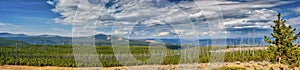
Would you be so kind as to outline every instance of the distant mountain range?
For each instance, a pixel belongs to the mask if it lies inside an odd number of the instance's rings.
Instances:
[[[55,45],[72,44],[72,37],[66,37],[55,35],[41,35],[33,36],[22,34],[1,33],[0,33],[0,38],[10,40],[22,41],[29,44],[33,44],[48,45]],[[178,38],[167,39],[154,39],[156,38],[148,39],[127,39],[123,37],[118,36],[114,36],[102,34],[96,34],[98,35],[94,35],[95,39],[95,42],[97,46],[106,46],[111,45],[111,40],[109,40],[113,37],[124,40],[129,40],[130,45],[146,45],[146,46],[153,42],[162,42],[168,44],[176,45],[185,44],[181,42],[183,41],[186,42],[196,42],[194,41],[186,40],[182,40]],[[259,45],[268,44],[264,42],[263,38],[228,38],[226,39],[214,39],[217,40],[226,40],[226,44],[231,46],[235,45],[239,46],[240,45],[245,45],[243,46],[250,45]],[[212,44],[213,40],[209,39],[199,39],[199,41],[198,45],[201,46],[207,46]],[[76,37],[79,38],[81,37]]]
[[[27,37],[27,35],[23,34],[17,34],[5,33],[0,33],[0,37]]]
[[[13,40],[27,42],[25,43],[31,44],[48,45],[59,45],[70,44],[68,45],[72,44],[72,37],[66,37],[55,35],[41,35],[33,36],[22,34],[3,33],[0,33],[0,38],[6,39],[9,40]],[[111,41],[110,38],[112,37],[111,35],[97,34],[98,35],[94,35],[95,39],[95,41],[96,45],[100,46],[104,46],[111,45]],[[150,42],[146,40],[129,40],[130,46],[131,45],[148,45]],[[121,39],[128,40],[128,39],[118,36],[114,36],[112,36],[115,37]],[[78,38],[85,38],[83,37],[75,37]]]

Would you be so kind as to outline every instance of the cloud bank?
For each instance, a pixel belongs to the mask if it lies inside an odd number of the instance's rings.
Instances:
[[[47,1],[50,5],[54,5],[56,7],[52,10],[62,16],[54,19],[53,20],[57,23],[68,25],[73,25],[85,27],[77,30],[81,32],[87,32],[83,30],[97,29],[97,33],[111,34],[111,27],[119,27],[119,29],[115,29],[114,33],[122,35],[123,34],[131,34],[131,36],[142,38],[168,37],[172,38],[179,34],[190,36],[197,34],[199,38],[209,38],[211,34],[215,34],[220,35],[218,37],[222,38],[226,37],[221,35],[227,34],[227,37],[240,37],[251,32],[251,31],[256,30],[257,36],[258,37],[265,35],[270,29],[270,25],[272,25],[272,21],[276,19],[277,11],[269,8],[276,6],[290,3],[294,1],[266,0],[258,1],[232,1],[222,0],[212,1],[208,0],[186,1],[150,0],[59,0],[55,1]],[[226,32],[213,32],[211,29],[216,27],[226,29]],[[222,17],[214,17],[218,15],[216,14],[221,14]],[[219,24],[224,24],[220,27]]]

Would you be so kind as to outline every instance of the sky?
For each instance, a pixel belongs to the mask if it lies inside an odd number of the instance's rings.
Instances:
[[[273,25],[273,20],[277,19],[277,13],[281,13],[283,19],[287,20],[287,24],[299,29],[300,29],[300,0],[0,0],[0,32],[19,33],[31,35],[39,35],[44,34],[66,36],[85,36],[97,34],[119,35],[129,38],[187,38],[191,39],[200,38],[235,38],[258,37],[269,36],[272,31],[270,25]]]
[[[0,32],[17,33],[22,33],[32,35],[51,34],[55,35],[56,34],[62,35],[66,36],[67,35],[62,33],[70,30],[72,26],[59,24],[58,23],[54,23],[54,22],[52,19],[60,16],[59,13],[56,13],[51,10],[55,7],[50,5],[47,2],[47,0],[1,0],[0,3],[0,27]]]

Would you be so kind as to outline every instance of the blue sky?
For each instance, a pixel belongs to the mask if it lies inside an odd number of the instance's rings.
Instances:
[[[269,35],[271,32],[269,27],[272,23],[272,20],[276,19],[277,12],[282,13],[284,19],[288,20],[287,24],[293,25],[295,28],[300,29],[299,22],[300,24],[300,1],[297,0],[293,1],[267,0],[260,1],[248,0],[230,0],[208,1],[195,1],[167,0],[157,1],[155,0],[151,1],[147,0],[143,1],[133,0],[129,1],[117,0],[86,0],[82,1],[78,0],[0,0],[0,32],[21,33],[32,35],[48,34],[53,35],[72,36],[72,24],[76,24],[74,30],[78,31],[78,36],[87,34],[88,35],[100,33],[107,34],[112,34],[112,29],[115,29],[113,34],[126,36],[126,34],[138,38],[166,38],[179,37],[175,35],[180,35],[192,37],[196,36],[202,38],[207,38],[213,34],[218,37],[223,38],[227,35],[227,37],[243,37],[246,35],[253,34],[255,30],[255,37],[261,37],[265,35]],[[210,30],[215,26],[222,28],[226,30],[221,32]],[[218,17],[210,17],[217,14],[222,14]],[[222,24],[225,26],[217,26],[217,24]],[[117,28],[113,28],[113,24]],[[96,27],[96,31],[92,30]]]
[[[54,6],[49,5],[46,1],[48,0],[1,0],[0,3],[0,23],[4,23],[14,25],[19,27],[9,26],[2,26],[4,27],[8,27],[0,31],[0,32],[19,33],[24,33],[32,35],[46,34],[50,34],[54,33],[55,34],[59,32],[60,31],[54,30],[57,29],[57,28],[69,30],[71,26],[54,23],[52,19],[60,16],[59,14],[51,11],[54,7]]]

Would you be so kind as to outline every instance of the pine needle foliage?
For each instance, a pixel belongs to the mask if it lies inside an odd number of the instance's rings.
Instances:
[[[296,28],[292,28],[292,26],[291,25],[287,25],[285,24],[286,20],[281,19],[281,14],[279,14],[277,15],[278,19],[273,21],[275,24],[276,25],[271,25],[272,29],[273,29],[273,33],[270,35],[274,38],[272,39],[271,39],[267,36],[265,36],[265,41],[269,43],[268,48],[269,53],[271,58],[275,59],[279,63],[288,64],[290,68],[298,67],[300,64],[300,60],[299,62],[300,56],[300,50],[298,45],[294,44],[294,41],[300,36],[300,32],[295,34]]]

